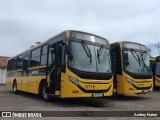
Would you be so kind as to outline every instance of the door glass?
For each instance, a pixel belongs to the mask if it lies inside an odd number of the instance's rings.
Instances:
[[[50,67],[55,65],[55,48],[54,47],[50,47],[49,50],[48,64],[49,68]]]

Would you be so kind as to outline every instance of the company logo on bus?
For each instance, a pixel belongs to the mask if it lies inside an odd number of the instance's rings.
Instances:
[[[145,86],[142,84],[138,84],[136,85],[140,87],[141,86]]]
[[[85,85],[85,88],[94,89],[95,89],[95,86],[93,85]]]

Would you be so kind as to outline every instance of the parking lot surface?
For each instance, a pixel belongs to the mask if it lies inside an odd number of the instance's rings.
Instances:
[[[160,102],[159,104],[160,98],[160,90],[157,89],[150,93],[146,94],[136,95],[132,95],[116,96],[116,95],[108,97],[102,98],[95,98],[75,99],[63,99],[53,98],[51,102],[47,103],[47,102],[42,101],[42,99],[37,95],[21,92],[18,94],[13,94],[13,92],[5,86],[1,84],[0,89],[0,111],[72,111],[114,111],[160,111]],[[95,120],[99,120],[103,119],[105,120],[109,119],[112,120],[131,119],[126,117],[122,118],[122,117],[118,118],[115,114],[115,117],[85,117],[82,113],[82,117],[75,117],[77,118],[71,117],[66,117],[64,118],[69,120],[72,119],[76,120],[77,119],[91,120],[89,119]],[[151,118],[149,117],[135,117],[131,118],[136,120],[139,119],[146,119],[150,120]],[[62,117],[58,117],[54,119],[65,119]],[[22,118],[11,118],[16,120],[18,119],[22,119]],[[152,118],[157,120],[159,119],[156,117]],[[51,118],[41,118],[44,119],[53,119]],[[10,119],[8,118],[2,118],[5,119]],[[40,119],[38,118],[33,118],[36,119]],[[27,119],[28,118],[24,118],[23,119]]]

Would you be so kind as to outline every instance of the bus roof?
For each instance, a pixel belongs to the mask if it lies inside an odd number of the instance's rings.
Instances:
[[[66,37],[66,36],[66,33],[69,32],[69,35],[67,37],[72,37],[71,36],[71,33],[75,32],[76,33],[80,33],[84,34],[85,33],[86,34],[95,36],[99,38],[103,39],[109,44],[108,40],[100,36],[90,33],[80,31],[74,30],[66,30],[58,34],[53,37],[46,40],[42,42],[41,42],[38,44],[22,52],[10,58],[11,59],[19,56],[23,54],[31,51],[35,49],[48,43],[52,43],[51,44],[56,42],[57,41],[59,40],[55,38],[63,37]]]
[[[120,44],[122,44],[122,47],[125,48],[138,49],[148,50],[148,48],[144,45],[136,42],[126,41],[119,41],[117,42],[111,43],[111,45],[113,45],[117,43]],[[139,45],[141,47],[138,48],[134,46],[130,46],[132,45]]]

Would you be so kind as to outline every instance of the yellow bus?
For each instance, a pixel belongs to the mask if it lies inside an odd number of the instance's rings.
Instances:
[[[155,57],[156,58],[152,57],[150,58],[150,62],[153,74],[153,79],[154,87],[160,87],[160,56],[159,56]]]
[[[79,31],[67,30],[52,38],[33,47],[20,54],[17,55],[9,59],[8,64],[6,85],[11,88],[12,88],[14,93],[17,93],[17,91],[23,91],[42,95],[43,101],[48,101],[50,98],[50,96],[53,96],[61,98],[69,98],[92,97],[96,97],[111,96],[113,93],[113,79],[111,67],[110,50],[110,46],[108,40],[96,35]]]
[[[147,47],[141,44],[133,42],[128,42],[122,41],[124,42],[119,41],[121,42],[117,42],[110,45],[111,49],[112,65],[112,66],[114,77],[113,81],[114,85],[114,93],[121,95],[126,94],[136,94],[147,93],[153,90],[152,79],[152,73],[150,67],[149,56]]]

